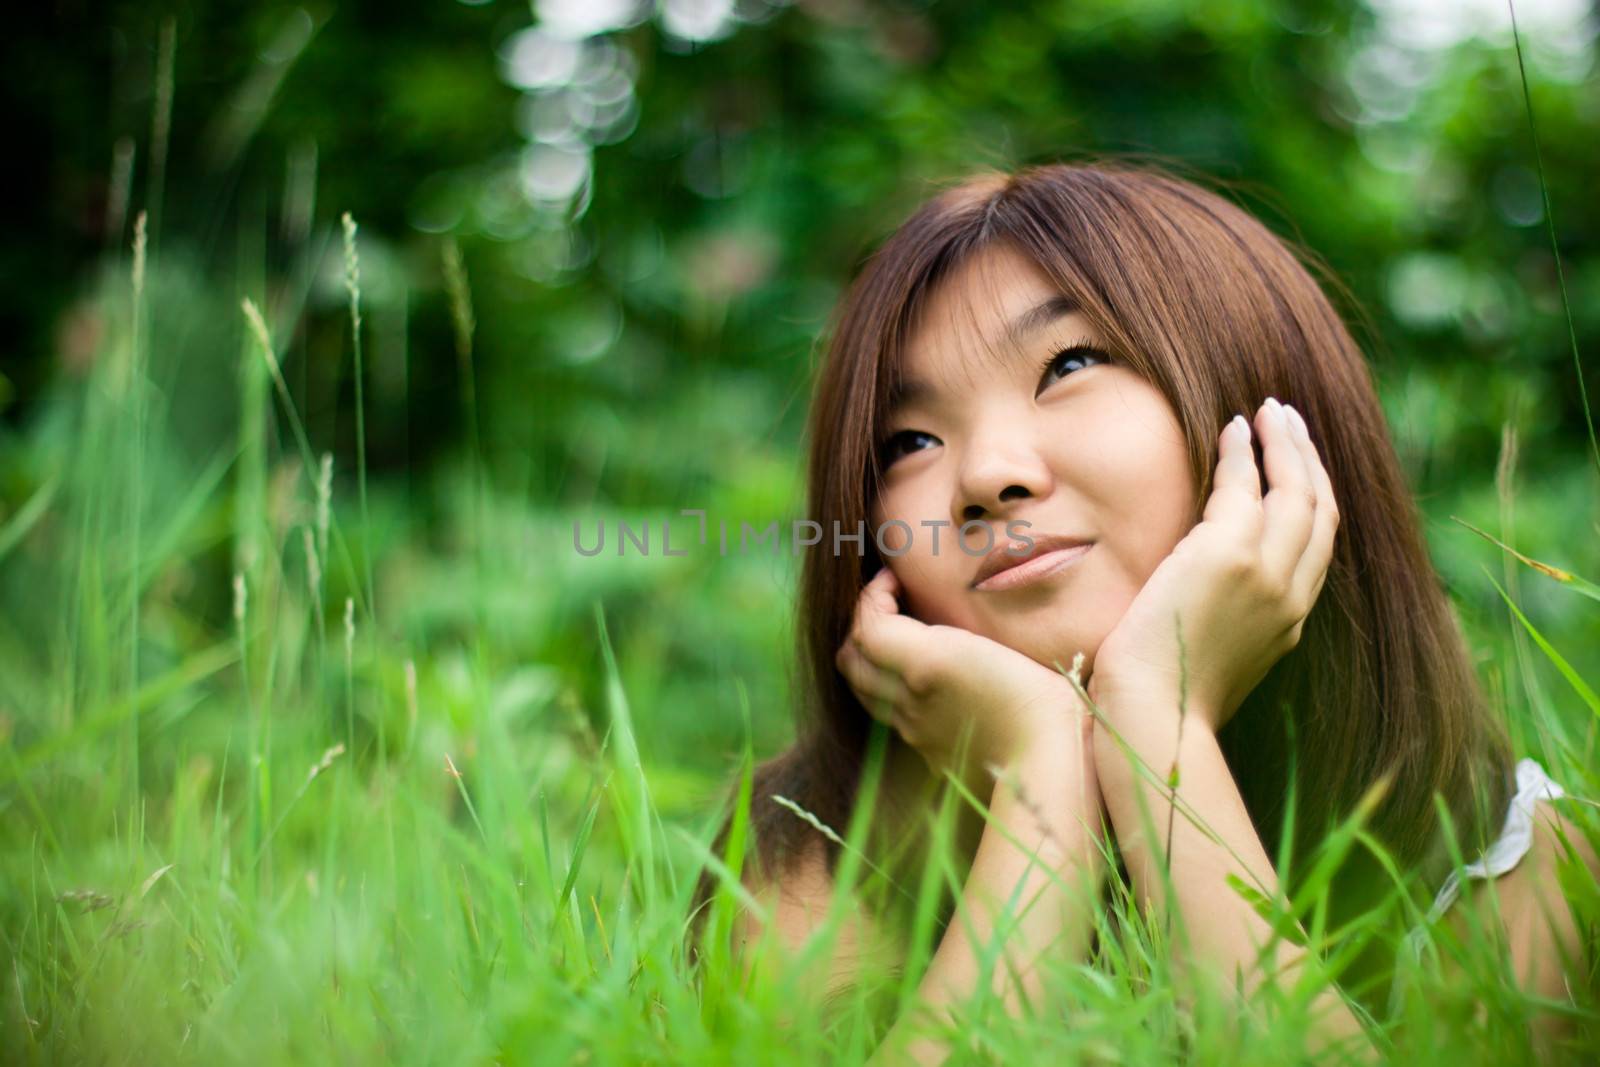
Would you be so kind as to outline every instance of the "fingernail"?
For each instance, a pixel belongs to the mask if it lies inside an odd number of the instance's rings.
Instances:
[[[1266,406],[1270,417],[1281,427],[1286,429],[1288,425],[1283,406],[1275,397],[1270,396],[1266,397]]]
[[[1236,414],[1230,423],[1230,428],[1236,428],[1236,433],[1243,441],[1248,442],[1251,436],[1251,431],[1248,421],[1240,414]]]
[[[1283,405],[1288,416],[1290,423],[1293,428],[1301,437],[1306,438],[1310,437],[1305,423],[1299,412],[1290,405]]]

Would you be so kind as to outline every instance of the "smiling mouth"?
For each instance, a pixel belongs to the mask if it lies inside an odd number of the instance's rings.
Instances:
[[[1013,589],[1040,582],[1072,566],[1090,550],[1092,543],[1083,543],[1060,548],[1038,554],[1019,564],[1005,568],[973,584],[973,589],[981,591],[1000,591]]]

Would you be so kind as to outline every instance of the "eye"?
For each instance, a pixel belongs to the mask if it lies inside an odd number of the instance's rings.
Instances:
[[[890,435],[879,447],[879,461],[882,468],[886,469],[899,459],[904,454],[921,450],[925,441],[929,448],[940,443],[937,437],[919,430],[903,430]]]
[[[1110,356],[1102,350],[1086,344],[1075,344],[1059,351],[1043,364],[1043,373],[1039,387],[1040,392],[1060,378],[1093,365],[1102,364],[1110,362]]]

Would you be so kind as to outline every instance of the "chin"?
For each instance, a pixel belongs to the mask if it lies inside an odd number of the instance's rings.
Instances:
[[[1070,670],[1075,653],[1081,650],[1085,659],[1085,679],[1101,640],[1098,636],[1092,637],[1076,632],[1049,632],[1037,626],[1018,632],[991,633],[985,635],[1052,669],[1058,659],[1063,670]]]

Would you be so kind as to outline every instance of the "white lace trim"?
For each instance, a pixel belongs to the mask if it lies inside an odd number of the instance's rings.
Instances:
[[[1516,790],[1510,802],[1501,835],[1475,861],[1451,872],[1441,887],[1423,923],[1409,932],[1403,945],[1390,995],[1389,1010],[1391,1017],[1398,1013],[1402,1000],[1399,968],[1420,961],[1422,941],[1427,927],[1436,922],[1459,896],[1463,876],[1488,880],[1513,870],[1530,849],[1533,841],[1535,805],[1538,800],[1557,800],[1567,795],[1562,787],[1547,776],[1541,765],[1533,758],[1522,758],[1515,767]]]

